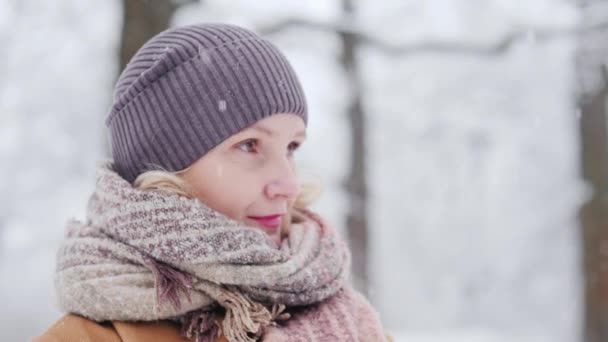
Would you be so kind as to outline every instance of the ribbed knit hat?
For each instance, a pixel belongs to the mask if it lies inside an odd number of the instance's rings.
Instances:
[[[113,159],[118,172],[126,181],[133,182],[140,173],[160,166],[168,171],[177,171],[186,168],[224,140],[261,119],[277,113],[291,113],[301,116],[307,124],[307,108],[304,93],[295,72],[285,57],[273,44],[250,31],[237,26],[224,24],[199,24],[170,29],[160,33],[144,44],[133,57],[119,77],[115,87],[114,100],[106,120]]]

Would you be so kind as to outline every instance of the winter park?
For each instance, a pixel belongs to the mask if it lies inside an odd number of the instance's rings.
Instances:
[[[456,342],[608,342],[608,94],[608,3],[595,0],[395,0],[255,1],[233,0],[132,0],[76,1],[0,0],[0,291],[0,341],[339,341]]]

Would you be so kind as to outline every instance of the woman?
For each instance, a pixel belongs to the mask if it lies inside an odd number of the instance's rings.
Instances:
[[[307,118],[306,100],[299,82],[289,62],[270,42],[243,28],[222,24],[199,24],[167,30],[152,38],[136,53],[116,83],[113,105],[106,121],[114,160],[99,163],[95,193],[89,198],[86,221],[69,220],[65,241],[59,251],[55,283],[61,308],[68,313],[35,341],[187,341],[386,341],[375,309],[347,284],[350,256],[347,246],[321,217],[305,208],[312,192],[298,185],[293,153],[305,141]]]

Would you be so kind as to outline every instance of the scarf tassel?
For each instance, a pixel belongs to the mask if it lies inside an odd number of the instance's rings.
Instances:
[[[196,311],[188,314],[181,319],[182,335],[195,340],[197,342],[212,342],[223,333],[230,342],[255,342],[262,334],[265,327],[271,325],[276,325],[276,321],[289,319],[290,314],[285,312],[285,305],[274,303],[271,310],[262,304],[252,300],[235,286],[230,286],[226,288],[221,287],[217,301],[226,310],[221,329],[217,315],[214,311]],[[180,292],[184,293],[189,301],[191,301],[190,291],[193,287],[192,277],[176,269],[169,265],[151,258],[147,258],[146,263],[155,276],[155,283],[157,302],[161,305],[168,300],[177,311],[181,308]]]
[[[192,339],[196,342],[214,342],[221,334],[221,330],[218,321],[218,315],[213,311],[196,311],[187,314],[180,319],[181,325],[181,335],[190,339]]]
[[[290,317],[289,313],[283,312],[286,306],[282,304],[274,304],[271,311],[260,303],[250,300],[246,294],[241,293],[238,289],[232,287],[228,290],[222,289],[218,303],[226,309],[226,313],[222,325],[223,333],[230,342],[255,342],[262,334],[265,327],[271,325],[276,325],[276,320],[285,320]]]
[[[290,318],[290,314],[284,311],[286,307],[282,304],[274,304],[270,310],[260,303],[251,300],[245,295],[235,289],[229,291],[222,288],[218,302],[225,310],[225,314],[222,323],[220,317],[216,310],[196,311],[189,313],[180,319],[182,327],[181,335],[197,342],[213,342],[223,334],[229,342],[253,342],[258,340],[261,336],[265,327],[277,325],[277,321],[282,320],[286,320]]]
[[[180,292],[185,295],[189,302],[191,302],[190,290],[193,288],[193,282],[191,276],[180,271],[167,264],[163,263],[152,258],[147,258],[146,263],[153,273],[155,277],[155,283],[157,303],[160,305],[168,301],[172,304],[175,310],[179,310],[181,307]]]

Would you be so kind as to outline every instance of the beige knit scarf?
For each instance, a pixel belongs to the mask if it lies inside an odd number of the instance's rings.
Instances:
[[[85,222],[72,219],[68,221],[65,240],[59,250],[55,285],[62,310],[79,314],[94,320],[149,321],[163,319],[182,320],[183,333],[198,340],[218,334],[214,316],[220,309],[224,315],[221,331],[231,342],[255,341],[263,334],[264,328],[276,325],[277,320],[289,318],[284,308],[318,303],[334,295],[344,287],[349,267],[350,255],[348,249],[333,229],[317,215],[307,210],[295,210],[288,238],[284,238],[279,247],[261,230],[243,225],[211,209],[199,201],[162,190],[140,190],[133,187],[116,173],[110,161],[98,166],[96,189],[89,199]]]

